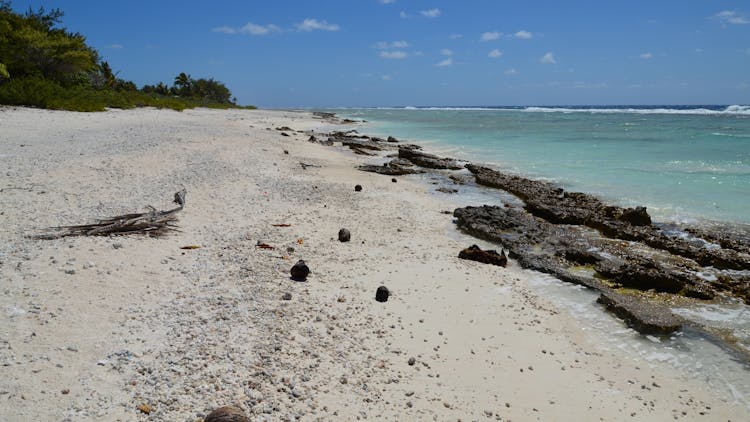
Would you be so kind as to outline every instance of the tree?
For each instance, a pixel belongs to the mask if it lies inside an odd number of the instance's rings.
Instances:
[[[174,80],[174,90],[177,95],[184,97],[190,97],[192,86],[192,80],[191,76],[181,72]]]
[[[216,103],[230,103],[231,93],[225,85],[211,78],[209,79],[199,79],[193,81],[193,85],[192,96],[195,98],[201,99]]]
[[[80,75],[95,69],[98,59],[98,53],[86,44],[85,37],[77,33],[71,33],[63,28],[57,28],[64,13],[60,10],[54,9],[48,12],[43,7],[36,11],[30,10],[24,15],[12,12],[9,1],[3,1],[0,5],[0,63],[5,64],[5,71],[14,77],[39,76],[65,84],[77,83],[81,79]]]

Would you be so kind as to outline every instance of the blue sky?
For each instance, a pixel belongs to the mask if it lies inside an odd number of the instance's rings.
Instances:
[[[65,12],[64,27],[83,34],[120,75],[139,84],[169,82],[182,70],[196,77],[211,77],[226,83],[241,103],[272,107],[384,106],[415,105],[569,105],[598,104],[750,104],[750,2],[714,0],[653,1],[561,1],[439,0],[217,1],[163,0],[115,2],[109,1],[12,1],[16,11],[33,7],[60,8]]]

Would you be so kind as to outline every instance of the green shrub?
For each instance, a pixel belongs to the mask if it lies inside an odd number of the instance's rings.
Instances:
[[[130,109],[137,107],[150,107],[171,109],[181,111],[187,108],[203,107],[219,109],[239,108],[254,109],[255,107],[240,107],[230,103],[217,103],[206,100],[182,98],[138,91],[122,91],[107,89],[96,89],[83,85],[65,87],[53,81],[39,77],[12,78],[0,84],[0,104],[37,107],[42,108],[87,112],[102,111],[108,108]]]

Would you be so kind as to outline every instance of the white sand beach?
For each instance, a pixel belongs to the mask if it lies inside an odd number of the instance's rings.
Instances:
[[[600,345],[599,339],[528,285],[529,274],[511,262],[506,269],[460,259],[456,255],[473,241],[455,232],[450,213],[456,205],[414,180],[361,172],[354,168],[368,159],[341,148],[308,143],[308,130],[324,131],[330,124],[305,112],[257,110],[111,110],[98,114],[4,107],[0,111],[0,409],[1,421],[201,421],[216,406],[239,405],[251,420],[443,420],[583,421],[750,420],[750,409],[719,396],[704,381]],[[187,189],[187,205],[178,215],[179,231],[157,239],[141,235],[32,239],[48,227],[90,223],[98,218],[143,211],[147,205],[169,210],[174,192]],[[289,268],[302,258],[312,270],[306,282],[290,281]],[[376,289],[384,284],[393,294],[385,304],[374,301]],[[351,242],[336,240],[340,228],[351,230]],[[259,241],[275,249],[258,248]]]

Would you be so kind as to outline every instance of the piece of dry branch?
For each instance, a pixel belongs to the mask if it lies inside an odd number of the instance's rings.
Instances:
[[[171,210],[159,211],[148,205],[149,212],[127,214],[100,220],[92,224],[52,227],[48,233],[32,236],[38,239],[56,239],[71,236],[100,236],[134,234],[147,234],[153,236],[160,236],[177,229],[176,223],[177,219],[176,214],[184,208],[185,203],[186,189],[175,193],[174,202],[179,206]]]

